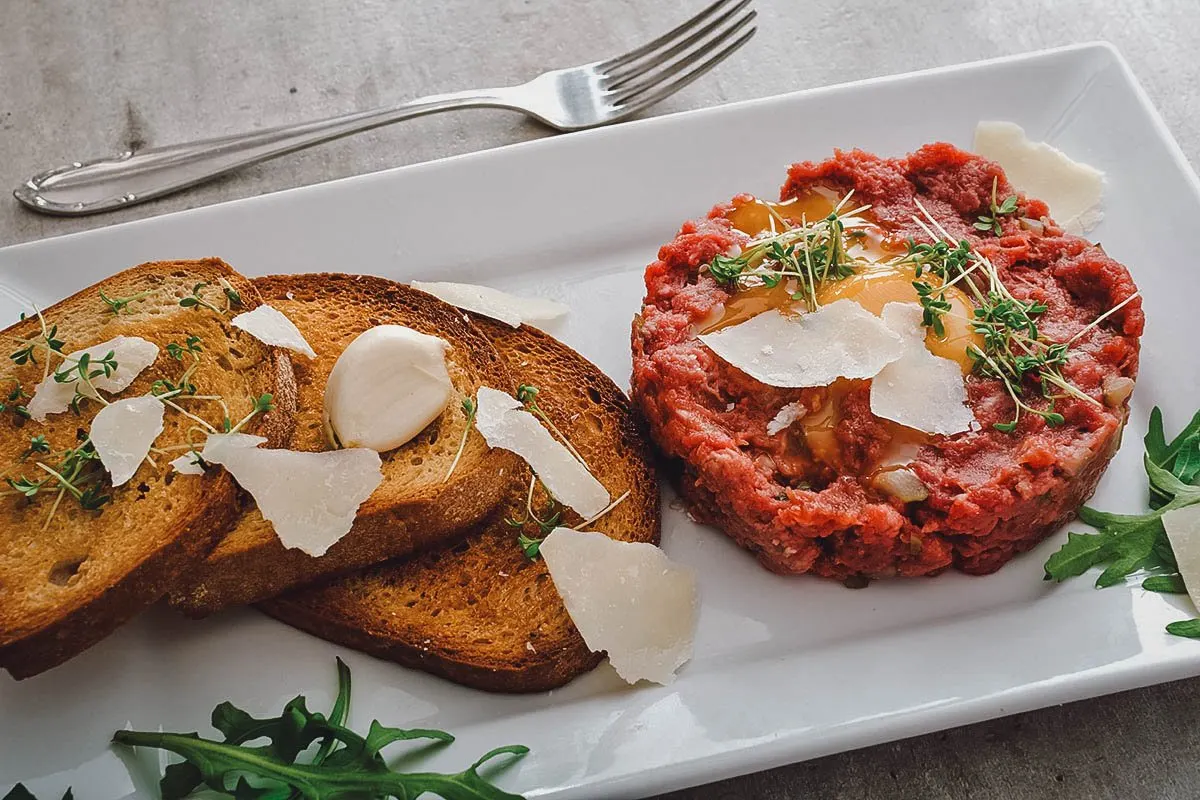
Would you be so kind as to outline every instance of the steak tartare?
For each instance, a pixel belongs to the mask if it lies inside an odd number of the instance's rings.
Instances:
[[[714,208],[705,219],[686,222],[645,272],[646,298],[633,326],[633,394],[659,447],[678,465],[680,490],[694,519],[718,526],[777,573],[814,573],[854,583],[865,578],[937,574],[951,566],[971,574],[989,574],[1069,520],[1091,494],[1118,445],[1136,372],[1144,315],[1129,272],[1099,247],[1059,229],[1044,202],[1017,193],[997,164],[939,142],[897,160],[839,150],[829,161],[793,164],[777,205],[743,195]],[[981,354],[1003,352],[980,325],[981,299],[990,314],[1005,307],[978,269],[942,290],[944,329],[927,333],[927,349],[962,365],[967,406],[976,421],[952,436],[925,434],[872,414],[870,379],[839,379],[827,386],[787,389],[761,382],[717,355],[697,337],[744,321],[771,309],[796,305],[795,282],[731,281],[717,267],[784,226],[834,213],[851,193],[861,224],[844,237],[861,268],[824,283],[812,305],[848,297],[876,315],[887,301],[918,303],[913,260],[936,239],[958,243],[992,266],[1007,298],[1029,310],[1031,337],[1054,361],[1054,384],[1034,370],[1003,381],[1004,368]]]

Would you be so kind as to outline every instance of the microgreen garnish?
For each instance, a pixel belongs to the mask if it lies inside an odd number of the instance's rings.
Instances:
[[[545,538],[533,538],[528,536],[523,532],[518,535],[518,545],[526,557],[531,560],[536,560],[540,554],[540,547]]]
[[[218,279],[218,283],[226,300],[227,310],[242,307],[243,303],[240,293],[235,290],[227,279],[222,277]]]
[[[204,288],[210,285],[208,282],[198,282],[193,287],[191,294],[180,299],[179,306],[185,308],[191,308],[197,310],[201,308],[206,308],[218,314],[224,314],[223,310],[204,299],[201,293]]]
[[[1097,534],[1069,532],[1067,542],[1044,563],[1045,579],[1058,582],[1080,575],[1096,565],[1105,567],[1096,580],[1097,589],[1119,584],[1135,573],[1147,574],[1141,586],[1151,592],[1184,593],[1183,580],[1161,518],[1165,512],[1200,503],[1200,411],[1170,443],[1165,441],[1161,411],[1157,407],[1151,412],[1148,431],[1144,441],[1145,452],[1143,461],[1150,488],[1150,511],[1143,514],[1127,515],[1102,512],[1086,506],[1079,511],[1079,519],[1097,529]],[[1200,639],[1200,618],[1168,624],[1167,631],[1180,636]]]
[[[31,455],[39,453],[50,453],[51,449],[49,444],[44,435],[40,434],[30,438],[30,445],[23,454],[21,458],[23,460]]]
[[[13,387],[0,403],[0,414],[10,409],[19,417],[28,419],[30,415],[25,405],[19,402],[22,400],[29,399],[29,395],[25,392],[19,383],[14,383]]]
[[[454,458],[445,476],[444,481],[448,480],[454,472],[458,465],[465,450],[469,435],[474,422],[477,411],[477,403],[472,397],[462,399],[461,408],[466,418],[466,423]]]
[[[558,527],[562,519],[563,509],[553,498],[548,497],[540,517],[534,509],[534,495],[538,480],[535,475],[530,482],[527,494],[524,514],[520,517],[511,517],[504,520],[508,526],[519,530],[518,545],[530,560],[538,558],[541,540]],[[542,538],[529,537],[523,529],[529,524],[535,525]]]
[[[997,199],[997,192],[998,178],[994,176],[993,181],[988,215],[980,215],[974,224],[974,228],[981,231],[990,231],[996,236],[1002,236],[1002,229],[1000,217],[1014,214],[1017,210],[1017,195],[1011,195],[998,204]]]
[[[540,390],[535,385],[521,384],[517,389],[516,399],[525,405],[563,444],[580,463],[587,467],[586,461],[567,438],[544,412],[538,404],[537,399]]]
[[[84,510],[98,510],[104,505],[111,501],[111,496],[105,493],[104,486],[105,472],[93,445],[85,436],[77,447],[67,449],[56,454],[56,459],[36,460],[32,464],[45,474],[33,479],[27,476],[7,477],[5,481],[12,491],[31,500],[39,496],[42,491],[55,493],[55,499],[42,528],[49,526],[64,496],[69,494]],[[36,453],[49,454],[51,449],[43,436],[31,438],[31,446],[23,456],[23,460]]]
[[[190,379],[199,365],[202,351],[201,338],[193,335],[187,335],[183,345],[172,341],[165,346],[170,357],[178,361],[183,361],[189,355],[192,361],[179,378],[174,381],[167,379],[159,379],[153,382],[150,392],[156,395],[197,394],[197,387]]]
[[[934,241],[930,244],[908,239],[906,253],[895,262],[913,265],[918,279],[914,284],[923,310],[923,323],[940,336],[944,334],[943,316],[952,310],[946,292],[957,283],[973,295],[977,305],[972,311],[971,325],[974,332],[982,337],[985,346],[968,345],[966,351],[977,374],[1000,380],[1016,406],[1013,420],[993,425],[1003,432],[1014,432],[1023,412],[1038,416],[1051,426],[1063,424],[1064,417],[1053,409],[1055,400],[1068,394],[1096,405],[1099,401],[1076,388],[1062,375],[1061,368],[1067,361],[1071,342],[1057,343],[1046,340],[1039,331],[1037,320],[1048,308],[1037,300],[1022,300],[1014,297],[1000,279],[997,270],[988,259],[974,251],[965,239],[953,244],[949,235],[931,214],[917,201],[924,218],[913,218]],[[1036,408],[1021,398],[1027,381],[1035,383],[1048,403],[1048,408]],[[1138,295],[1134,294],[1096,320],[1076,335],[1076,339]],[[925,273],[936,276],[938,283],[931,282]]]
[[[863,206],[843,214],[841,210],[854,193],[850,192],[838,203],[833,212],[823,219],[810,223],[804,219],[798,226],[772,211],[772,235],[750,241],[736,256],[716,255],[706,268],[716,282],[737,291],[760,285],[773,288],[785,280],[795,280],[797,287],[791,299],[804,302],[810,311],[817,308],[817,295],[825,283],[850,277],[856,270],[857,259],[848,254],[845,241],[847,220],[868,210],[870,206]],[[777,232],[776,220],[783,229]]]
[[[49,374],[51,356],[56,353],[61,356],[65,344],[64,340],[57,338],[58,334],[57,325],[48,325],[39,310],[37,316],[40,327],[40,332],[37,336],[30,339],[19,337],[14,337],[21,347],[10,355],[10,359],[17,365],[37,364],[37,354],[42,351],[44,362],[44,377]],[[20,318],[23,320],[27,317],[22,313]]]
[[[256,416],[261,413],[266,413],[274,410],[273,395],[269,393],[265,393],[253,399],[252,409],[236,424],[232,424],[230,418],[227,414],[223,420],[222,428],[224,433],[235,433],[239,431]]]
[[[118,315],[131,303],[145,298],[153,294],[153,290],[149,290],[137,293],[126,297],[112,298],[108,297],[103,290],[99,290],[98,294],[103,303],[107,305],[114,315]]]
[[[182,756],[184,762],[167,765],[159,784],[162,800],[180,800],[203,786],[239,800],[350,800],[354,798],[391,798],[415,800],[429,792],[447,800],[523,800],[520,796],[503,791],[478,773],[483,764],[503,754],[523,756],[529,748],[513,744],[489,751],[461,773],[401,773],[388,766],[381,752],[386,746],[403,741],[422,741],[442,745],[455,741],[452,735],[440,730],[391,728],[373,720],[365,737],[344,726],[350,703],[351,682],[349,668],[338,658],[339,691],[329,716],[308,710],[304,695],[288,701],[279,717],[256,718],[227,701],[215,707],[211,723],[223,736],[223,741],[201,738],[198,734],[119,730],[113,736],[113,742],[126,746],[156,748]],[[303,761],[303,753],[320,743],[313,757]],[[270,741],[265,745],[248,745],[258,740]]]

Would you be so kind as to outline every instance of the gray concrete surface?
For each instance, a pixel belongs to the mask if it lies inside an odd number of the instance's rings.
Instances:
[[[3,0],[0,4],[0,189],[50,165],[145,144],[163,144],[359,109],[437,91],[522,80],[541,70],[616,53],[666,28],[703,3],[647,0],[358,0],[350,3],[301,0],[170,2],[166,0]],[[853,0],[843,3],[754,0],[762,17],[757,39],[730,62],[654,110],[664,113],[850,80],[1095,39],[1108,39],[1124,52],[1193,164],[1200,153],[1200,130],[1192,123],[1200,106],[1200,0]],[[954,798],[1200,798],[1200,680],[1130,692],[822,759],[670,795],[671,800]],[[176,197],[100,217],[66,220],[32,215],[0,196],[0,246],[547,135],[542,129],[505,112],[468,112],[405,123],[274,161]]]

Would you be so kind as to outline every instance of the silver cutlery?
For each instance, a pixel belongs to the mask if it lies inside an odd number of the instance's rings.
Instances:
[[[484,107],[517,110],[559,131],[581,130],[621,121],[672,95],[713,68],[747,42],[755,32],[756,11],[749,8],[751,0],[718,0],[668,33],[634,50],[605,60],[548,72],[517,86],[427,96],[403,104],[254,132],[122,153],[118,156],[68,164],[35,175],[13,191],[16,199],[33,210],[55,215],[83,215],[124,207],[176,192],[239,168],[359,132],[422,115],[451,110]]]

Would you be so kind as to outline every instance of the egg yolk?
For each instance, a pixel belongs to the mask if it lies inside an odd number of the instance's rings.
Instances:
[[[920,303],[913,283],[917,278],[913,265],[887,262],[906,252],[902,244],[891,239],[886,231],[877,224],[868,210],[847,221],[847,253],[861,259],[854,274],[844,279],[825,282],[817,293],[818,304],[825,305],[841,299],[850,299],[878,316],[889,302]],[[753,237],[763,232],[782,232],[787,226],[781,219],[793,224],[823,220],[834,210],[841,197],[829,189],[817,188],[781,204],[753,199],[738,201],[726,215],[735,228]],[[971,329],[972,304],[968,295],[957,286],[952,286],[944,294],[952,309],[941,317],[945,333],[939,336],[931,329],[926,332],[926,346],[932,354],[955,361],[966,376],[974,365],[967,351],[969,344],[982,349],[981,337]],[[825,402],[795,424],[804,432],[807,446],[814,457],[832,466],[841,466],[834,429],[840,420],[841,399],[855,382],[842,379],[827,388]],[[759,286],[737,292],[725,304],[724,313],[702,332],[734,326],[770,309],[802,311],[802,305],[791,298],[797,284],[786,280],[773,287]],[[910,449],[930,439],[927,435],[890,422],[892,442],[876,469],[884,469],[894,450]],[[853,197],[838,212],[844,215],[856,207]],[[921,278],[937,286],[938,278],[926,272]]]

